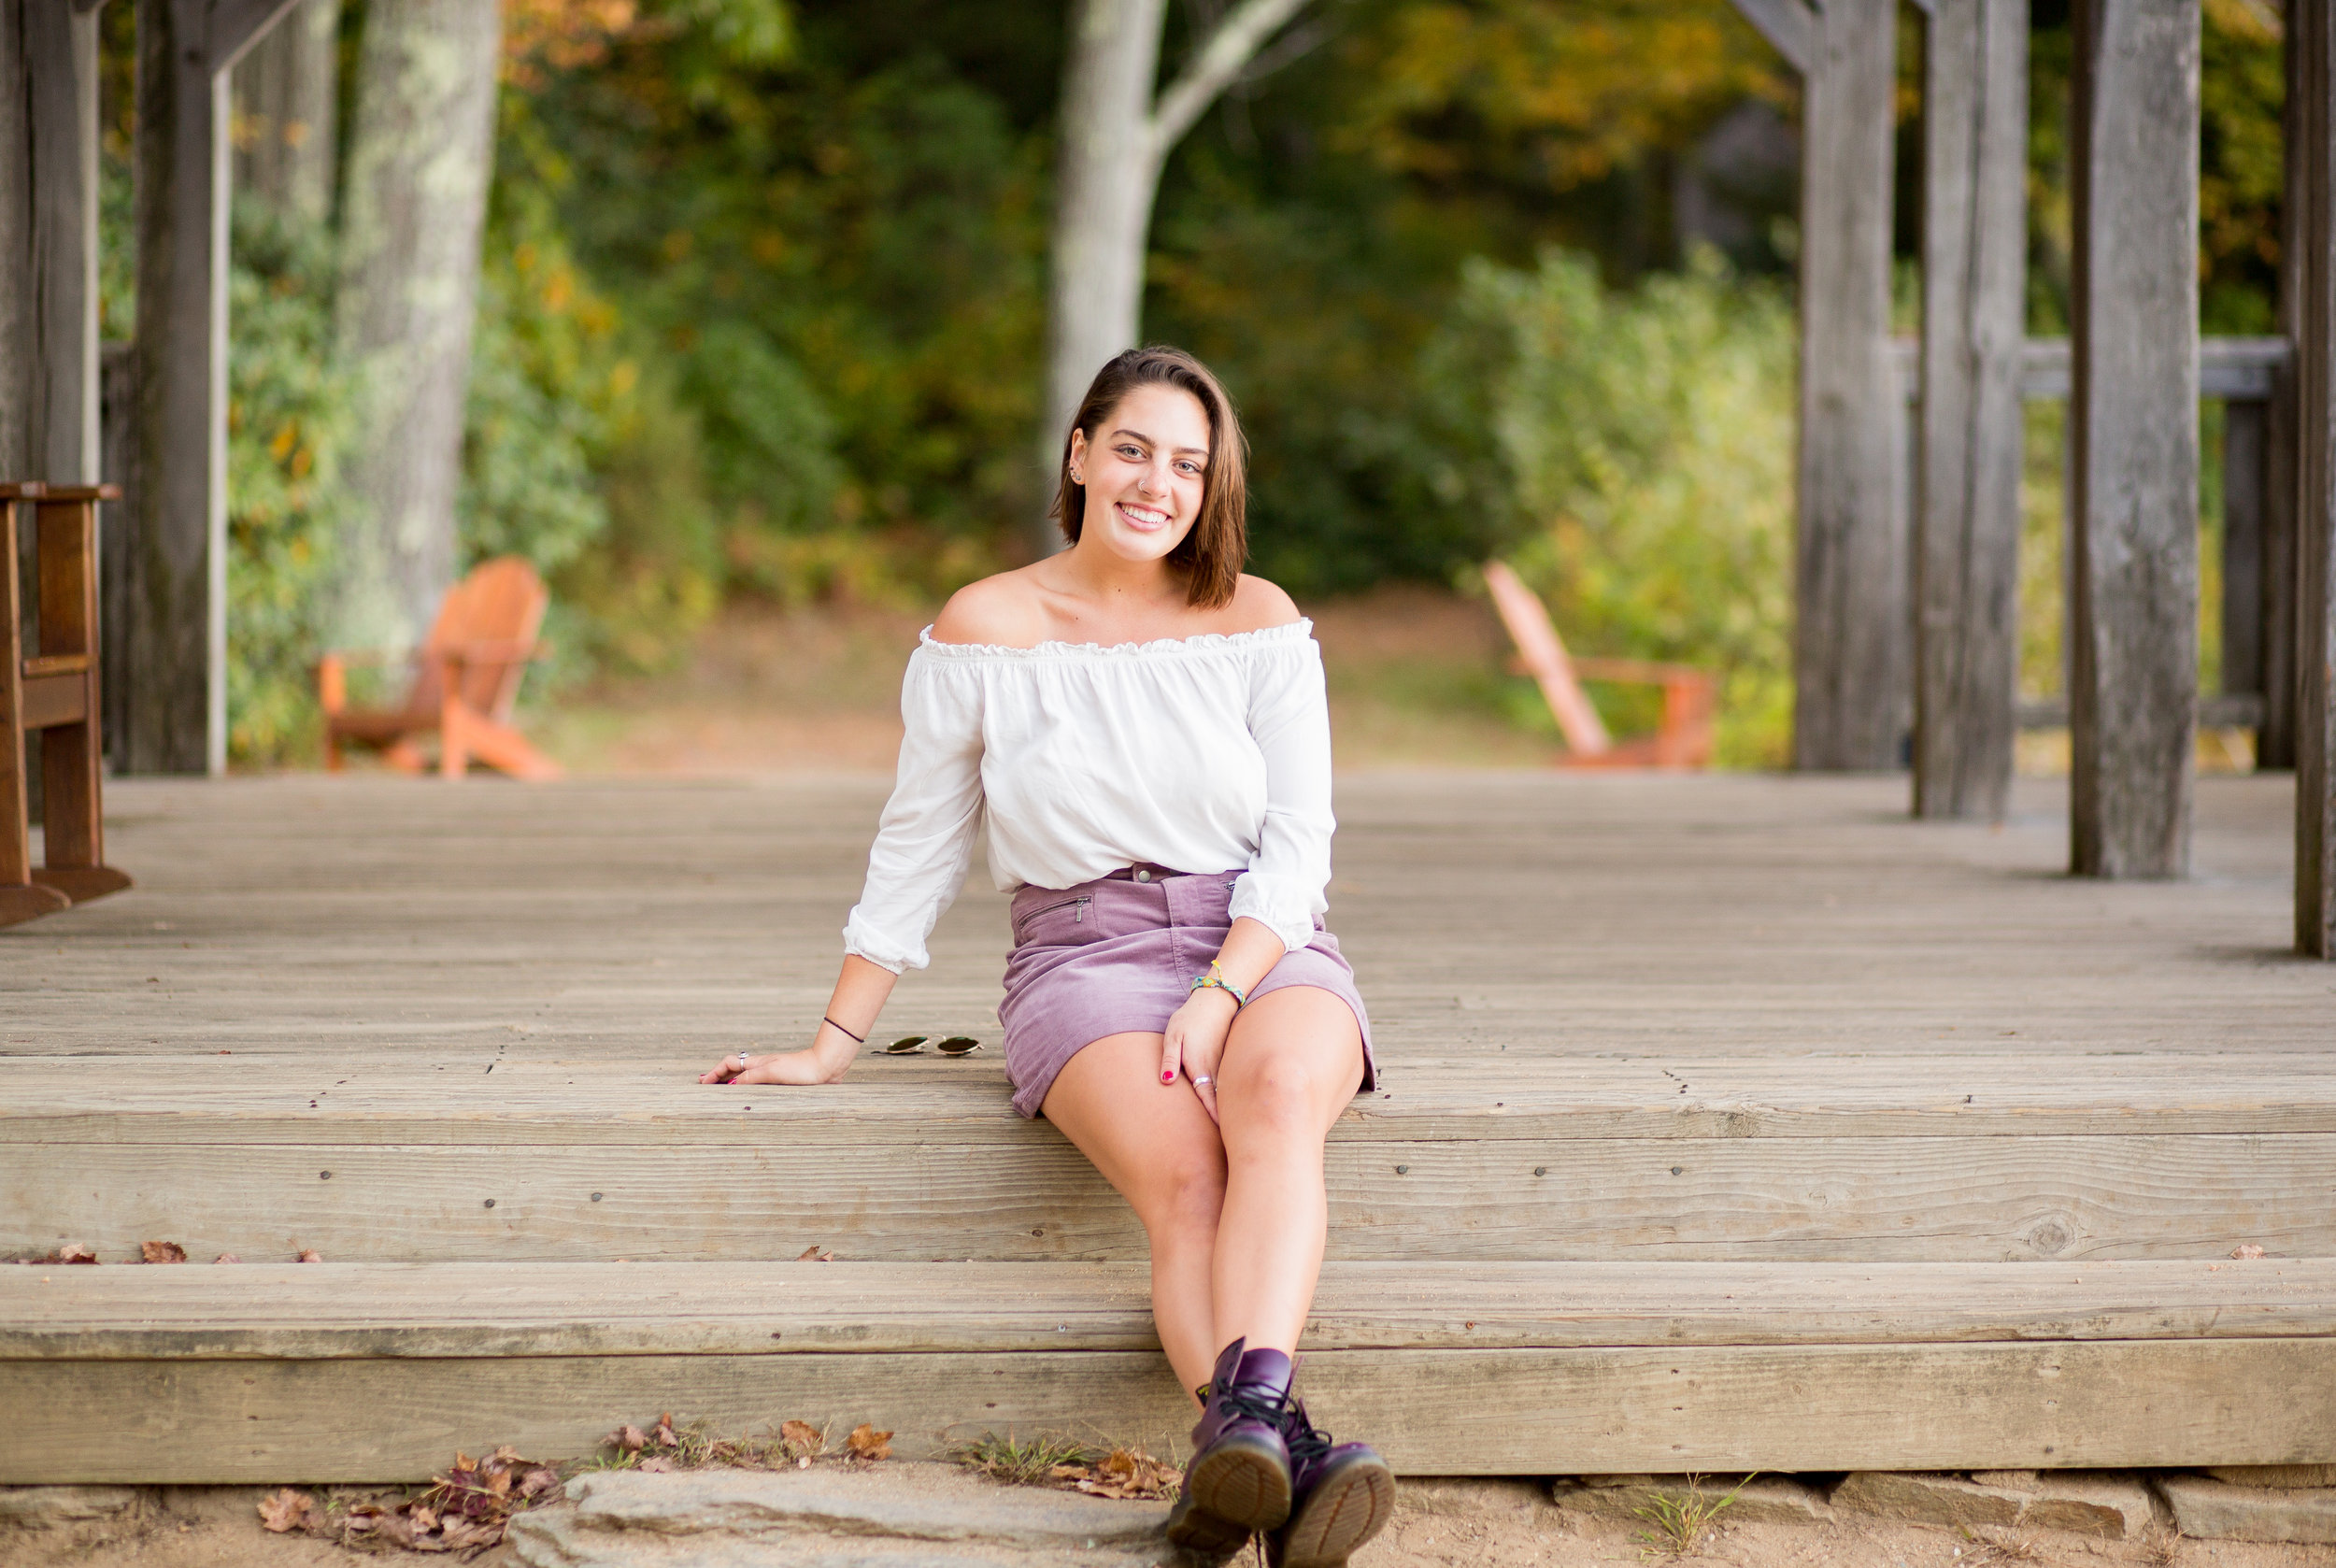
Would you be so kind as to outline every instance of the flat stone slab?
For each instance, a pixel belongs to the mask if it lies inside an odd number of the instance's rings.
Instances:
[[[572,1504],[520,1517],[509,1531],[518,1558],[532,1568],[662,1568],[687,1563],[726,1568],[781,1563],[805,1568],[936,1568],[998,1562],[1122,1568],[1150,1568],[1176,1561],[1162,1534],[1167,1504],[1116,1501],[1051,1490],[1004,1487],[948,1465],[886,1461],[861,1471],[833,1466],[775,1472],[719,1470],[662,1474],[617,1471],[587,1474],[568,1483]]]
[[[141,1496],[139,1489],[119,1486],[56,1486],[0,1487],[0,1524],[35,1529],[115,1516],[135,1506]]]
[[[1833,1489],[1830,1501],[1835,1509],[1871,1517],[1953,1527],[1987,1525],[2046,1529],[2113,1539],[2139,1539],[2150,1531],[2157,1512],[2148,1491],[2135,1477],[2121,1472],[1980,1472],[1987,1480],[1944,1474],[1876,1472],[1853,1473]]]
[[[2158,1486],[2184,1536],[2258,1542],[2336,1543],[2336,1488],[2292,1489],[2234,1484],[2206,1476],[2170,1474],[2158,1476]]]
[[[2336,1463],[2309,1463],[2251,1466],[2207,1466],[2204,1473],[2215,1479],[2237,1486],[2281,1489],[2315,1489],[2336,1488]]]
[[[1605,1519],[1644,1521],[1650,1517],[1655,1499],[1685,1500],[1692,1493],[1685,1476],[1624,1475],[1560,1478],[1552,1484],[1549,1499],[1560,1509]],[[1695,1490],[1714,1503],[1734,1491],[1734,1500],[1714,1518],[1717,1521],[1743,1523],[1810,1523],[1831,1519],[1834,1511],[1815,1489],[1785,1477],[1759,1476],[1738,1486],[1729,1478],[1705,1476]]]

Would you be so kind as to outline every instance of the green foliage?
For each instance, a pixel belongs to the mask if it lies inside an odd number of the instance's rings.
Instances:
[[[331,351],[330,252],[322,234],[245,204],[237,207],[229,306],[235,335],[229,364],[229,747],[238,763],[269,764],[313,753],[318,723],[311,671],[322,645],[322,595],[330,579],[335,539],[346,522],[346,502],[336,484],[339,457],[350,435],[352,398]]]
[[[1773,765],[1783,761],[1788,724],[1794,339],[1789,304],[1775,287],[1734,279],[1714,255],[1700,254],[1684,274],[1649,276],[1629,291],[1606,292],[1587,257],[1552,250],[1531,274],[1477,263],[1467,272],[1453,340],[1475,349],[1456,358],[1489,367],[1491,426],[1509,492],[1504,500],[1525,530],[1511,560],[1549,603],[1561,634],[1581,652],[1685,661],[1716,669],[1723,679],[1717,756],[1722,765]]]

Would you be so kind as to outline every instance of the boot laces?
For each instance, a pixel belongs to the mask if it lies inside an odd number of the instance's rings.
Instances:
[[[1285,1444],[1294,1467],[1303,1462],[1319,1460],[1329,1452],[1334,1442],[1329,1432],[1312,1425],[1303,1405],[1292,1404],[1289,1409],[1289,1424],[1284,1429]]]
[[[1287,1402],[1287,1393],[1275,1390],[1267,1385],[1244,1385],[1236,1383],[1227,1387],[1216,1395],[1216,1400],[1226,1409],[1240,1416],[1270,1425],[1277,1425],[1283,1418]]]

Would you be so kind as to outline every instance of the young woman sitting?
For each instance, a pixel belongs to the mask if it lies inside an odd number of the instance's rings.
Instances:
[[[905,739],[828,1012],[806,1049],[725,1061],[702,1082],[816,1085],[842,1078],[903,969],[925,966],[929,934],[964,879],[976,834],[987,821],[987,860],[1001,890],[1016,889],[1001,1017],[1017,1109],[1051,1119],[1132,1206],[1150,1240],[1155,1322],[1171,1364],[1202,1409],[1170,1538],[1202,1555],[1229,1556],[1261,1532],[1278,1568],[1331,1568],[1381,1529],[1393,1506],[1392,1473],[1369,1446],[1333,1443],[1292,1395],[1293,1352],[1310,1309],[1326,1240],[1324,1136],[1350,1099],[1375,1081],[1367,1019],[1350,967],[1322,925],[1332,829],[1330,744],[1320,650],[1287,593],[1239,570],[1246,555],[1243,439],[1230,401],[1209,371],[1184,352],[1158,348],[1123,352],[1097,375],[1066,437],[1055,511],[1071,549],[958,592],[911,657],[903,691]]]

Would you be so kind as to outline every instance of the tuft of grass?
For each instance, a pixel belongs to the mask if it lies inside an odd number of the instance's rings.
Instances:
[[[1681,1558],[1692,1554],[1702,1541],[1718,1515],[1735,1503],[1743,1489],[1758,1473],[1747,1473],[1727,1493],[1715,1497],[1703,1491],[1702,1475],[1688,1474],[1685,1494],[1659,1490],[1651,1495],[1647,1504],[1632,1512],[1649,1526],[1637,1533],[1647,1558]]]
[[[1007,1484],[1031,1485],[1046,1482],[1059,1465],[1092,1465],[1105,1457],[1104,1451],[1075,1439],[1047,1433],[1023,1440],[1010,1431],[1004,1437],[986,1430],[979,1436],[950,1452],[953,1461]]]

